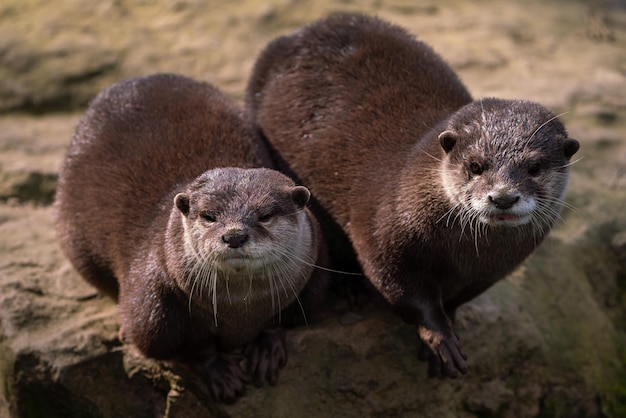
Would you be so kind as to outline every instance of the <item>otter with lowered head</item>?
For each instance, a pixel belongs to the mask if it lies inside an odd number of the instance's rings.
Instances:
[[[247,112],[264,136],[280,168],[307,186],[315,197],[318,217],[328,215],[349,239],[366,276],[404,320],[414,325],[423,344],[420,357],[430,359],[429,372],[456,376],[467,371],[466,358],[452,324],[456,309],[510,273],[541,243],[559,216],[569,179],[570,158],[580,147],[553,113],[537,103],[527,101],[488,99],[474,101],[455,73],[428,45],[416,40],[403,29],[375,18],[354,14],[339,14],[313,23],[292,34],[274,39],[257,59],[246,93]]]
[[[100,92],[77,127],[60,173],[55,205],[56,226],[64,252],[85,279],[119,302],[122,336],[150,358],[185,360],[210,379],[210,388],[218,400],[230,402],[242,395],[250,378],[258,385],[276,382],[278,370],[286,363],[284,334],[277,327],[284,311],[308,285],[316,264],[323,255],[317,223],[306,207],[311,193],[274,169],[264,148],[234,102],[208,84],[175,75],[162,74],[122,81]],[[243,347],[247,365],[244,370],[237,350]]]

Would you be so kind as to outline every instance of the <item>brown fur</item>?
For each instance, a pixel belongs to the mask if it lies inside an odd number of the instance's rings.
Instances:
[[[160,74],[121,82],[99,93],[79,123],[60,173],[55,205],[57,229],[64,252],[84,278],[119,302],[123,336],[149,357],[190,360],[210,376],[214,393],[220,400],[231,401],[243,392],[246,376],[235,357],[222,355],[222,362],[210,361],[205,352],[223,353],[248,344],[257,345],[246,349],[255,383],[275,383],[277,371],[285,363],[284,342],[278,332],[263,331],[305,285],[320,254],[317,224],[305,207],[310,193],[279,172],[261,167],[272,167],[266,151],[243,118],[239,107],[213,87],[181,76]],[[261,254],[262,263],[299,245],[302,238],[302,259],[294,261],[289,278],[272,266],[264,266],[261,273],[250,273],[253,261],[223,260],[215,255],[251,257]],[[271,295],[258,296],[272,285]],[[269,363],[261,358],[269,350]],[[302,237],[293,236],[301,229]]]
[[[466,372],[466,360],[451,324],[457,307],[487,289],[521,263],[545,237],[559,213],[568,180],[568,161],[579,147],[552,113],[534,102],[489,99],[474,101],[453,71],[432,49],[397,27],[380,20],[359,15],[341,14],[314,23],[291,35],[277,38],[260,54],[248,86],[246,100],[248,113],[265,137],[280,168],[310,188],[318,204],[318,217],[328,213],[350,240],[366,276],[405,320],[415,325],[429,355],[433,373],[442,371],[451,376]],[[535,206],[531,221],[527,210]]]

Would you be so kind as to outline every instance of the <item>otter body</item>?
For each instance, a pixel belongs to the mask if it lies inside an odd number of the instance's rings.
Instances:
[[[480,294],[519,265],[542,241],[559,215],[568,181],[568,160],[579,148],[553,113],[533,102],[490,99],[474,101],[455,73],[430,47],[418,41],[402,29],[375,18],[342,13],[314,23],[290,35],[275,39],[260,55],[247,88],[246,105],[251,118],[265,138],[279,167],[312,190],[319,216],[329,215],[351,242],[365,275],[405,321],[415,325],[424,347],[421,357],[430,359],[430,372],[454,376],[467,370],[465,356],[452,326],[456,307]]]
[[[294,301],[308,282],[320,253],[316,222],[305,206],[311,193],[273,169],[266,151],[242,117],[241,109],[214,87],[181,76],[161,74],[120,82],[98,94],[77,127],[60,174],[55,206],[56,225],[62,248],[84,279],[118,301],[121,319],[121,335],[149,357],[190,361],[209,376],[214,394],[219,400],[232,401],[243,392],[248,377],[230,351],[246,345],[249,371],[257,384],[276,381],[277,370],[285,364],[284,342],[279,332],[268,329],[274,317]],[[265,352],[269,361],[261,361]]]

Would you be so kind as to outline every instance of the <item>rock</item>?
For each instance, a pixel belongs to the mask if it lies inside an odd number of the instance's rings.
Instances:
[[[250,0],[225,4],[215,11],[208,2],[182,1],[124,2],[109,0],[87,5],[75,0],[56,2],[5,0],[0,7],[0,142],[0,416],[25,417],[184,417],[195,416],[218,417],[363,417],[546,417],[551,416],[626,417],[626,202],[626,66],[626,12],[619,2],[594,2],[591,8],[580,2],[427,1],[351,2],[271,0],[263,4]],[[470,374],[454,380],[427,379],[425,365],[417,360],[415,331],[376,302],[360,303],[358,311],[349,311],[347,301],[337,301],[322,322],[288,332],[289,361],[275,387],[250,388],[245,398],[231,406],[214,404],[205,383],[182,364],[149,360],[119,342],[117,310],[113,302],[100,296],[76,274],[60,251],[52,225],[51,199],[58,169],[81,111],[100,89],[123,78],[167,70],[211,81],[240,101],[255,56],[270,39],[337,9],[373,13],[402,25],[433,46],[455,66],[475,96],[521,97],[539,101],[560,111],[571,135],[581,141],[580,161],[575,162],[563,220],[537,252],[512,275],[458,310],[457,328],[469,359]]]

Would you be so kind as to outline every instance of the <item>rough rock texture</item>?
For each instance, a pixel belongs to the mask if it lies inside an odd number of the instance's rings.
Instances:
[[[0,5],[0,307],[0,416],[29,417],[301,417],[626,417],[626,131],[626,1],[583,1],[411,0],[371,1],[287,0],[215,2],[188,0],[83,2],[76,0],[4,0]],[[457,328],[469,357],[470,375],[454,380],[427,379],[426,366],[416,360],[415,331],[375,303],[366,304],[352,312],[340,300],[322,323],[289,333],[290,358],[277,387],[250,388],[246,397],[233,406],[214,405],[204,384],[182,365],[146,360],[117,340],[117,308],[82,281],[61,254],[53,232],[50,207],[58,168],[81,110],[100,89],[123,78],[168,70],[213,82],[239,101],[256,55],[271,38],[337,10],[368,12],[402,25],[435,47],[458,71],[475,97],[525,98],[541,102],[562,115],[571,135],[583,144],[575,165],[563,220],[548,240],[519,270],[459,311]]]

